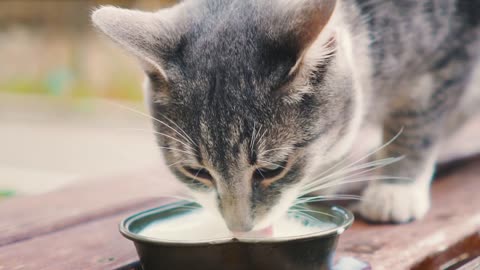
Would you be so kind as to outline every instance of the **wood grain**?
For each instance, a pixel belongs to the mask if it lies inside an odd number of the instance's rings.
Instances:
[[[338,249],[338,256],[352,256],[370,263],[373,269],[379,270],[386,269],[392,270],[397,269],[408,269],[425,258],[430,254],[443,251],[468,236],[480,230],[480,157],[474,159],[462,168],[457,169],[454,173],[437,180],[433,186],[432,193],[432,209],[423,220],[401,225],[371,225],[357,220],[352,228],[341,237]]]
[[[111,216],[107,218],[94,221],[71,227],[67,229],[36,237],[32,239],[1,247],[0,250],[0,270],[30,269],[35,270],[101,270],[118,268],[129,264],[137,260],[137,256],[133,244],[121,236],[117,228],[119,221],[133,212],[127,212],[123,214]]]
[[[458,269],[461,270],[476,270],[480,269],[480,257],[477,258],[465,265]]]
[[[174,194],[181,189],[176,182],[164,169],[159,169],[138,173],[95,179],[88,184],[74,185],[56,192],[34,196],[15,198],[1,202],[0,208],[0,247],[9,244],[30,239],[34,237],[65,229],[76,225],[110,216],[133,209],[140,209],[150,205],[157,200],[161,195]]]

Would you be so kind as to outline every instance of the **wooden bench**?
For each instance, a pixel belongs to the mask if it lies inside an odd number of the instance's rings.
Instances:
[[[133,244],[120,235],[117,227],[120,220],[137,211],[167,203],[174,200],[160,195],[174,193],[179,187],[171,177],[159,168],[139,173],[125,174],[105,179],[100,178],[83,185],[75,185],[52,193],[35,196],[15,198],[0,202],[0,270],[33,269],[63,270],[68,269],[138,269],[137,258]],[[462,266],[464,270],[478,269],[480,261],[471,259],[480,256],[480,155],[463,161],[448,164],[433,185],[433,208],[425,219],[405,225],[369,225],[357,220],[352,228],[343,234],[338,247],[337,260],[344,262],[350,258],[361,265],[363,269],[441,269],[455,269]]]

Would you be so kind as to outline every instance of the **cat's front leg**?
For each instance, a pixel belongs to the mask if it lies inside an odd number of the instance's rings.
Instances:
[[[362,200],[356,209],[365,219],[376,222],[384,222],[403,223],[422,218],[427,212],[430,206],[430,184],[434,171],[437,155],[437,150],[445,130],[446,119],[454,112],[464,85],[463,74],[452,72],[448,74],[459,74],[457,78],[440,76],[446,73],[440,73],[436,76],[426,76],[418,81],[414,93],[422,93],[418,96],[412,95],[400,102],[397,102],[384,122],[383,137],[385,142],[396,135],[399,136],[378,153],[378,158],[396,157],[403,156],[402,160],[379,169],[378,173],[390,179],[370,183],[363,194]]]
[[[357,210],[361,216],[369,221],[374,222],[405,223],[422,218],[427,212],[430,207],[430,184],[434,169],[434,162],[436,155],[432,152],[427,161],[423,162],[423,168],[409,168],[409,165],[388,165],[398,169],[382,169],[382,175],[395,175],[396,170],[404,170],[417,171],[418,175],[414,177],[414,180],[402,180],[380,181],[370,184],[363,193],[362,200],[359,204]],[[396,174],[400,176],[405,174]]]
[[[435,144],[430,145],[406,146],[401,144],[403,137],[407,136],[404,129],[398,139],[379,153],[378,157],[383,158],[393,156],[403,156],[403,159],[380,169],[378,173],[384,176],[393,178],[389,180],[376,181],[369,184],[363,194],[362,199],[358,206],[357,210],[363,218],[373,222],[380,222],[403,223],[422,218],[427,212],[430,206],[430,185],[434,170],[436,157]],[[407,146],[411,149],[405,149]]]

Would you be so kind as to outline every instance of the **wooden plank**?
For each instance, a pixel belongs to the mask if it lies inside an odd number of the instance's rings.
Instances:
[[[417,264],[413,266],[411,270],[439,269],[448,270],[457,269],[465,265],[472,260],[476,258],[480,258],[480,232],[468,236],[448,248],[447,250],[431,254],[424,260]]]
[[[480,269],[480,257],[478,257],[465,265],[459,268],[458,270],[476,270]]]
[[[111,216],[132,209],[138,209],[150,205],[162,195],[172,194],[181,189],[176,181],[167,173],[165,168],[155,169],[141,173],[137,173],[118,176],[112,176],[106,179],[101,178],[92,180],[89,184],[74,185],[60,191],[34,196],[14,198],[0,203],[0,246],[30,239],[36,236],[46,234],[100,218]]]
[[[444,250],[471,234],[480,231],[480,197],[478,193],[480,189],[480,157],[473,160],[463,167],[456,170],[454,174],[448,175],[441,179],[437,180],[433,187],[432,198],[433,206],[431,210],[423,220],[404,225],[369,225],[359,220],[341,237],[338,250],[338,257],[355,257],[370,263],[373,269],[379,270],[384,269],[408,269],[431,254]]]
[[[67,269],[76,270],[84,269],[95,270],[115,269],[129,264],[137,260],[137,256],[133,244],[129,241],[121,236],[118,230],[118,224],[121,219],[133,213],[132,211],[72,227],[67,229],[44,235],[28,240],[5,246],[0,247],[0,270],[63,270]]]

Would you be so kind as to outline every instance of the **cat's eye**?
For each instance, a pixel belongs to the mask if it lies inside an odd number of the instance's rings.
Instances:
[[[285,166],[287,162],[286,161],[279,164],[277,164],[271,163],[265,166],[260,167],[256,169],[253,175],[254,180],[260,181],[264,180],[268,180],[279,176],[284,172],[285,168]]]
[[[187,173],[189,177],[196,179],[202,182],[207,181],[211,183],[211,182],[213,179],[211,175],[207,169],[202,167],[196,167],[184,166],[183,168],[186,173]]]

